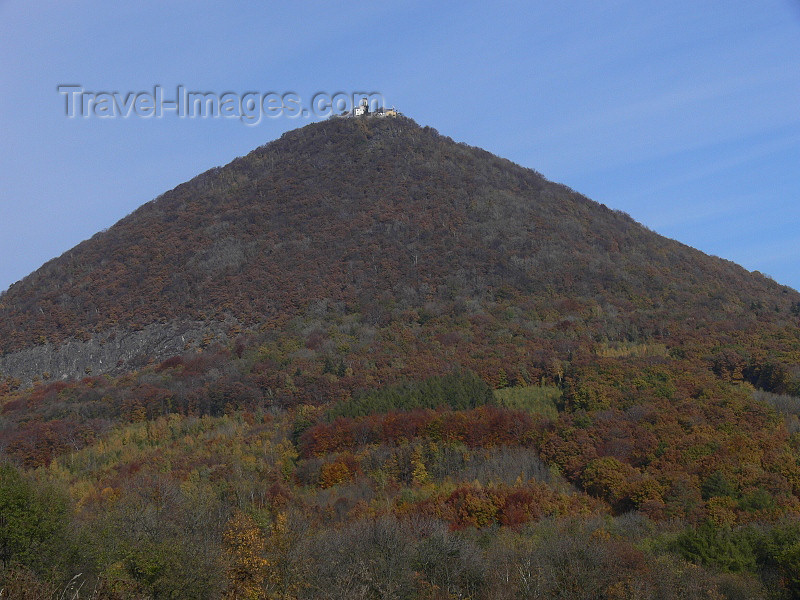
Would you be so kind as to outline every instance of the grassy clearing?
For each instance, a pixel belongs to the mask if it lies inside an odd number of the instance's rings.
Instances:
[[[532,414],[539,414],[553,419],[557,417],[556,403],[561,397],[561,392],[559,388],[554,386],[530,386],[526,387],[511,387],[494,390],[495,399],[499,405],[507,408],[526,411]]]

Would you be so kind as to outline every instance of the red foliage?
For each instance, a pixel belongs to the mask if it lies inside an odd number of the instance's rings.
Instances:
[[[54,420],[45,423],[37,422],[31,422],[12,432],[3,432],[0,436],[0,445],[5,445],[5,452],[21,462],[25,467],[32,468],[48,465],[53,458],[68,451],[75,451],[94,441],[97,430],[89,424],[80,424],[71,420]]]
[[[306,430],[299,439],[300,454],[305,457],[316,456],[372,444],[398,444],[422,437],[445,442],[460,442],[472,447],[486,447],[502,445],[531,445],[540,433],[540,422],[527,413],[490,406],[484,406],[468,411],[436,410],[421,410],[370,415],[359,419],[340,418],[329,424],[320,424]]]
[[[164,361],[155,368],[156,372],[160,372],[164,371],[168,369],[173,369],[183,365],[183,358],[180,356],[174,356]]]

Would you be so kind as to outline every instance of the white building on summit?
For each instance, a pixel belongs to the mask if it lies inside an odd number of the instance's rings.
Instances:
[[[347,116],[360,117],[365,116],[388,117],[395,117],[400,114],[394,107],[390,108],[381,107],[374,110],[375,111],[370,111],[368,99],[366,98],[362,98],[360,104],[354,107],[350,113],[342,113],[342,116]]]
[[[368,102],[367,98],[362,98],[361,103],[353,109],[353,115],[357,117],[360,116],[365,116],[369,114],[369,109]]]

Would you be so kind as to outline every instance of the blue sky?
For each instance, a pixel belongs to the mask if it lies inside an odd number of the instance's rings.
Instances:
[[[534,169],[640,221],[657,232],[800,288],[800,2],[787,0],[544,2],[237,2],[113,2],[0,0],[0,285],[2,289],[163,192],[213,166],[221,165],[309,120],[289,117],[263,119],[256,127],[236,119],[127,118],[67,118],[59,84],[78,84],[90,92],[140,92],[161,84],[168,96],[180,85],[197,92],[294,92],[306,103],[315,92],[374,91],[421,124]]]

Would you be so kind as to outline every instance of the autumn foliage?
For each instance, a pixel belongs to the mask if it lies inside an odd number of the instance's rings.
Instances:
[[[0,375],[0,588],[24,597],[65,597],[72,584],[98,600],[130,598],[422,598],[430,600],[535,598],[792,598],[798,594],[800,489],[800,296],[796,291],[652,233],[629,218],[530,171],[400,118],[377,121],[331,120],[298,130],[166,193],[109,229],[48,264],[0,296],[0,360],[32,346],[96,339],[124,340],[131,331],[195,332],[176,353],[160,346],[71,380],[45,371],[28,380]]]

